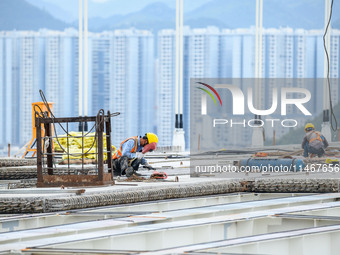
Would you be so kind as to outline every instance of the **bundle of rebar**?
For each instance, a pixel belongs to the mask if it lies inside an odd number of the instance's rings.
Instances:
[[[166,199],[181,198],[216,194],[220,194],[238,192],[242,191],[241,183],[238,181],[223,180],[218,182],[208,182],[180,185],[180,184],[164,187],[165,186],[149,187],[140,187],[132,189],[116,190],[112,190],[108,192],[95,193],[82,195],[69,195],[53,197],[34,197],[23,198],[19,197],[5,198],[0,198],[0,213],[27,213],[50,212],[93,207],[111,205],[150,201]]]
[[[275,178],[265,179],[260,178],[253,180],[223,180],[192,183],[176,184],[169,186],[162,185],[149,187],[137,187],[126,189],[113,189],[109,191],[97,192],[86,191],[84,194],[79,195],[72,194],[53,196],[48,197],[44,196],[39,197],[35,196],[25,198],[19,197],[6,197],[0,198],[0,213],[23,213],[50,212],[113,205],[131,203],[191,197],[238,192],[257,192],[280,193],[304,193],[308,192],[313,193],[322,193],[339,192],[340,183],[339,179],[281,179]]]
[[[27,166],[33,166],[37,164],[37,163],[36,159],[31,159],[13,158],[0,158],[0,168],[3,167],[10,167]]]
[[[37,167],[35,166],[26,166],[24,167],[6,167],[0,168],[0,180],[19,180],[26,179],[37,178]],[[83,169],[79,168],[77,168],[59,167],[54,169],[54,174],[56,175],[73,174],[94,174],[92,170],[95,170],[95,166],[91,167],[93,168],[89,167]],[[47,170],[43,168],[43,174],[47,174]]]

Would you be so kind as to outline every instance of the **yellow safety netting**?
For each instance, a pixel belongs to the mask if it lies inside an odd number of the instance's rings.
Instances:
[[[86,136],[82,137],[82,132],[69,132],[69,135],[62,135],[58,137],[59,144],[55,139],[53,140],[54,146],[54,151],[60,152],[64,152],[64,155],[62,157],[63,160],[68,159],[67,151],[69,155],[69,159],[81,159],[84,152],[84,158],[89,159],[96,159],[98,154],[97,145],[97,141],[95,141],[95,132],[87,134]],[[106,140],[105,133],[103,133],[103,147],[106,151]],[[116,147],[112,146],[112,153],[116,152]],[[104,160],[108,159],[107,158],[107,153],[104,153]],[[84,144],[83,149],[82,144]],[[62,147],[61,149],[60,144]]]

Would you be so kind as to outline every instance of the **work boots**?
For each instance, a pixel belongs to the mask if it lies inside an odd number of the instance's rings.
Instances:
[[[141,175],[136,173],[136,172],[138,169],[141,162],[141,160],[137,158],[129,161],[129,159],[125,156],[121,157],[121,158],[113,160],[112,164],[114,171],[114,176],[118,176],[125,175],[128,177],[132,176],[134,174],[138,176],[142,176]]]
[[[131,177],[132,175],[141,176],[143,176],[135,171],[137,170],[135,170],[131,167],[128,167],[125,172],[126,172],[126,177]]]
[[[126,177],[131,177],[134,173],[134,171],[132,167],[128,167],[125,171],[126,173]]]
[[[125,156],[122,157],[117,159],[115,159],[113,160],[112,165],[114,172],[114,176],[120,176],[125,174],[125,169],[129,168],[128,167],[128,158]]]

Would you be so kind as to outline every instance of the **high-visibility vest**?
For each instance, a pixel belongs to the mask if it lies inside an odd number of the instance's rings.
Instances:
[[[311,132],[314,134],[316,134],[316,137],[309,140],[309,143],[315,140],[319,140],[319,141],[323,142],[323,141],[319,133],[314,131]]]
[[[120,148],[113,154],[112,159],[117,159],[121,157],[122,155],[122,148],[123,144],[129,140],[133,139],[134,141],[134,145],[131,151],[129,152],[134,153],[138,152],[137,151],[138,145],[138,136],[135,136],[128,138],[122,142]]]

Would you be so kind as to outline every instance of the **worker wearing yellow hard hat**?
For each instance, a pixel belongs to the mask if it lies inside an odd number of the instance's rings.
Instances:
[[[304,157],[308,157],[310,153],[311,155],[314,154],[318,155],[318,157],[322,157],[325,153],[325,148],[329,147],[328,146],[328,143],[326,139],[319,131],[315,131],[315,126],[311,123],[307,123],[305,126],[305,135],[302,142],[302,147],[304,150]]]
[[[307,123],[305,126],[305,132],[307,132],[315,129],[314,125],[311,123]]]
[[[147,161],[144,157],[145,153],[155,150],[158,142],[158,138],[156,134],[152,133],[147,133],[143,136],[134,136],[126,139],[121,143],[120,147],[114,154],[112,158],[113,162],[114,175],[118,176],[125,175],[129,177],[134,174],[138,175],[136,172],[141,164],[146,168],[150,169],[154,169]]]

